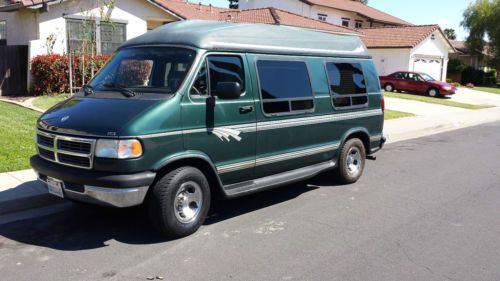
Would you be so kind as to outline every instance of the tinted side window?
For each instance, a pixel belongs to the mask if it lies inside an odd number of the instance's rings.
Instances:
[[[355,106],[366,105],[368,101],[367,90],[363,69],[360,63],[335,63],[331,62],[326,64],[328,79],[334,107],[341,108]]]
[[[268,114],[281,113],[297,112],[310,111],[314,106],[313,95],[308,71],[306,63],[301,61],[281,61],[261,60],[257,62],[257,66],[264,112]]]
[[[203,63],[197,75],[190,92],[191,95],[207,96],[216,89],[218,82],[238,82],[240,85],[243,93],[245,89],[244,71],[242,59],[238,56],[231,56],[213,55],[208,57]]]

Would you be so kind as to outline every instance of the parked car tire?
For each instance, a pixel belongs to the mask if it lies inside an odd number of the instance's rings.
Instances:
[[[180,167],[166,174],[155,183],[147,201],[149,217],[153,226],[162,234],[171,238],[177,238],[187,236],[197,231],[204,221],[210,207],[211,197],[209,185],[208,181],[203,173],[199,169],[192,167]]]
[[[440,96],[439,91],[438,89],[434,88],[429,88],[427,92],[428,96],[432,97],[436,97]]]
[[[388,83],[384,86],[384,90],[388,92],[393,92],[395,90],[393,85],[389,83]]]
[[[362,174],[364,169],[366,156],[365,147],[363,143],[360,139],[354,138],[347,141],[343,146],[340,152],[339,159],[336,171],[338,181],[344,184],[349,184],[358,181]]]

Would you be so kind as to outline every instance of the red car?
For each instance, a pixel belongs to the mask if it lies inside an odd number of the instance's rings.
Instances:
[[[386,92],[400,91],[424,93],[432,97],[449,95],[453,95],[458,90],[454,85],[436,80],[427,74],[423,73],[399,71],[386,76],[380,76],[380,82],[383,88]]]

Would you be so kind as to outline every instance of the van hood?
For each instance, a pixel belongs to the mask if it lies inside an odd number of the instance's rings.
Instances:
[[[114,136],[120,136],[126,133],[123,129],[130,123],[137,119],[152,107],[160,103],[165,100],[129,99],[95,98],[89,97],[77,97],[75,96],[59,104],[52,108],[40,117],[38,121],[38,128],[57,133],[75,135]]]

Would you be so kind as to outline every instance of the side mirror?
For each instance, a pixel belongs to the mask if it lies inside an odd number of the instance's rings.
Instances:
[[[231,100],[239,99],[241,94],[241,87],[239,83],[237,82],[219,82],[216,87],[214,95],[215,96],[219,97],[220,99]]]

